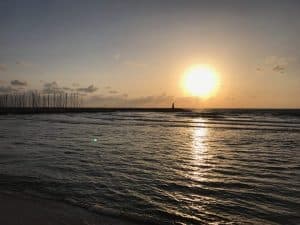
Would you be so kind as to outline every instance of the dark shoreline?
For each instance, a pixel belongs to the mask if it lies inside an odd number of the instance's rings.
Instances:
[[[125,107],[127,108],[118,107],[114,108],[110,107],[90,107],[68,108],[56,108],[40,107],[36,108],[28,107],[10,107],[6,108],[0,108],[0,115],[17,114],[52,114],[75,113],[100,113],[123,112],[160,112],[164,113],[183,112],[192,112],[195,110],[201,110],[205,114],[235,113],[254,112],[262,114],[266,113],[270,113],[275,115],[279,115],[283,113],[294,116],[300,116],[300,109],[290,108],[229,108],[203,108],[199,109],[185,108],[174,108],[176,109],[169,108],[143,108]]]
[[[192,111],[188,109],[176,108],[178,109],[166,108],[87,108],[89,107],[81,108],[53,108],[41,107],[39,108],[0,108],[0,115],[11,114],[37,114],[68,113],[87,113],[108,112],[116,112],[120,111],[125,112],[185,112]]]
[[[59,201],[36,197],[20,193],[6,192],[0,192],[0,201],[6,204],[0,204],[0,224],[11,225],[36,225],[45,223],[49,225],[61,225],[65,224],[74,225],[84,225],[95,224],[99,225],[104,224],[115,225],[119,224],[130,225],[145,224],[143,223],[138,223],[129,219],[114,215],[99,214],[94,210],[88,210],[74,205]]]

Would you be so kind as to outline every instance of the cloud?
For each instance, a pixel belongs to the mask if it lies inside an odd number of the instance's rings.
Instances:
[[[99,95],[95,95],[90,97],[86,99],[86,104],[90,106],[94,106],[115,107],[163,107],[168,106],[174,101],[174,97],[172,96],[164,95],[166,94],[158,95],[146,96],[134,98],[128,98],[128,94],[122,94],[118,95],[108,96]]]
[[[93,85],[91,85],[86,88],[79,88],[75,89],[79,92],[88,93],[93,93],[97,91],[99,89]]]
[[[274,66],[272,70],[276,72],[283,73],[285,72],[286,68],[286,67],[281,65],[277,65],[275,66]]]
[[[275,72],[281,73],[281,74],[285,73],[285,72],[290,64],[296,60],[295,58],[291,57],[284,57],[272,56],[268,56],[270,57],[266,57],[265,61],[265,65],[272,68],[270,69]]]
[[[27,86],[27,82],[18,80],[12,80],[11,83],[11,85],[16,86]]]
[[[10,86],[0,86],[0,93],[2,94],[6,94],[17,91],[17,90],[13,88]]]
[[[76,89],[69,87],[64,86],[62,87],[55,81],[51,82],[49,82],[44,84],[42,92],[49,94],[52,93],[57,93],[74,92],[81,92],[81,95],[92,93],[98,90],[99,89],[94,86],[95,85],[91,85],[86,88],[78,88]]]
[[[118,94],[118,91],[112,90],[108,92],[111,94]]]
[[[57,83],[58,82],[53,81],[55,82],[49,82],[44,84],[42,92],[45,93],[49,94],[56,93],[60,93],[64,92],[63,88],[59,87]]]
[[[31,63],[23,61],[16,61],[16,65],[22,66],[25,67],[32,67],[35,66]]]
[[[44,84],[44,88],[58,88],[58,85],[56,81],[52,82],[49,82]]]
[[[7,70],[7,66],[4,64],[0,64],[0,71],[6,71]]]
[[[72,83],[72,86],[74,87],[78,87],[81,86],[77,83]]]
[[[63,87],[59,86],[57,82],[55,81],[51,82],[49,82],[44,84],[42,91],[44,93],[48,94],[59,93],[76,92],[76,90],[72,88],[64,86]]]
[[[62,87],[61,89],[65,91],[69,91],[70,92],[74,91],[74,89],[67,87]]]

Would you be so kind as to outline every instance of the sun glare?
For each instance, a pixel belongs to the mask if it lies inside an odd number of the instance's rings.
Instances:
[[[190,68],[185,72],[184,79],[183,83],[185,91],[190,95],[199,97],[203,98],[207,98],[213,95],[216,91],[218,84],[218,78],[214,70],[210,67],[201,65],[197,65]]]

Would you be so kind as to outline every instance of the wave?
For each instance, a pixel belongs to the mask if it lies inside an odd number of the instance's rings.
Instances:
[[[197,224],[232,223],[267,224],[281,222],[285,219],[291,224],[296,224],[299,205],[299,161],[297,157],[299,146],[300,120],[295,116],[267,116],[263,113],[248,113],[240,114],[236,113],[211,112],[203,117],[196,111],[191,118],[189,113],[150,113],[105,113],[58,115],[21,115],[13,119],[1,120],[0,141],[0,190],[8,190],[66,202],[103,215],[118,217],[141,224]],[[196,131],[208,128],[204,135]]]
[[[218,129],[241,130],[265,130],[279,132],[277,131],[300,132],[300,123],[294,122],[273,121],[261,120],[236,120],[230,119],[199,121],[188,121],[167,119],[161,120],[163,119],[143,118],[144,119],[136,118],[131,119],[125,118],[103,118],[101,117],[96,119],[90,120],[80,118],[75,120],[76,119],[68,119],[40,118],[39,122],[54,123],[62,124],[79,125],[88,125],[107,126],[112,125],[113,122],[122,121],[122,123],[118,123],[118,126],[144,126],[151,125],[167,127],[172,127],[211,128]]]

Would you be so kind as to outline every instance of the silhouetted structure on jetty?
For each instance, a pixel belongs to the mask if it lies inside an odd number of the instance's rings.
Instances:
[[[78,93],[53,93],[45,94],[35,91],[37,92],[16,93],[8,94],[4,94],[0,95],[0,113],[10,112],[14,112],[18,110],[26,112],[47,111],[52,111],[55,109],[80,108],[82,101]]]
[[[94,108],[82,107],[82,100],[81,96],[77,93],[55,93],[45,94],[40,92],[34,91],[36,92],[17,93],[11,94],[6,94],[0,95],[0,114],[21,114],[44,113],[88,113],[107,112],[126,111],[149,112],[176,112],[189,111],[185,109],[173,108],[133,108]]]

